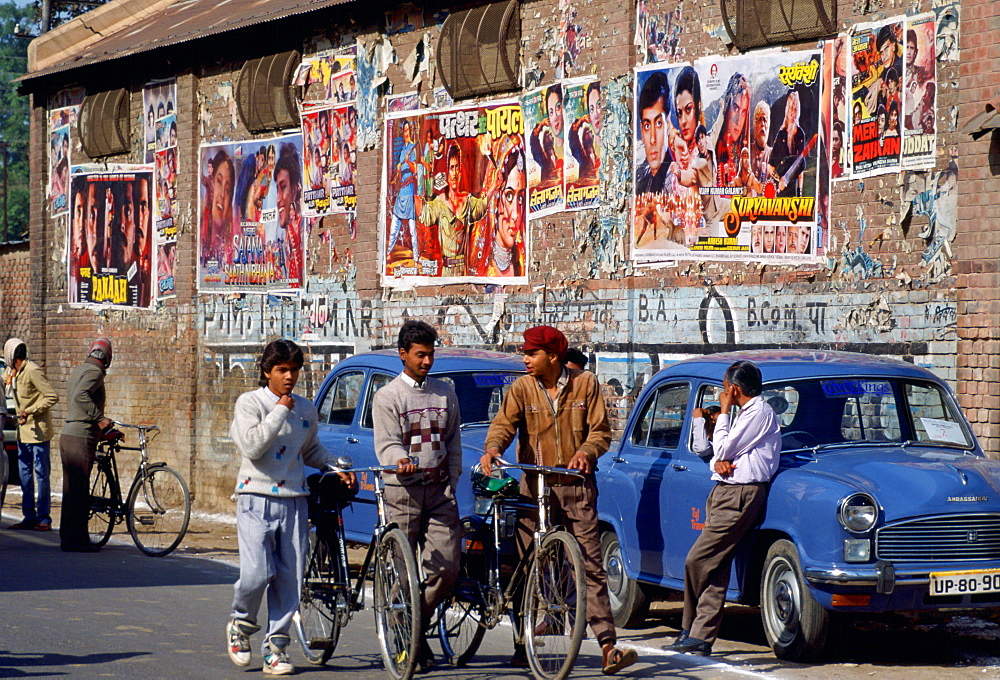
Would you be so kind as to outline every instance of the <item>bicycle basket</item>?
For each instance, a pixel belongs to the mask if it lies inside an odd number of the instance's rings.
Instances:
[[[342,509],[351,503],[356,495],[356,491],[354,491],[336,474],[322,474],[316,473],[308,476],[307,481],[310,492],[308,499],[309,513],[310,518],[329,511]]]
[[[495,468],[492,476],[483,475],[480,464],[475,464],[472,469],[471,479],[475,496],[482,498],[511,497],[516,497],[519,492],[518,482],[504,471]]]

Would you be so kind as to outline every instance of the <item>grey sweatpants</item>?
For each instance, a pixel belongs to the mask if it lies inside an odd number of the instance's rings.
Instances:
[[[262,651],[268,637],[278,634],[289,635],[291,624],[299,603],[308,539],[308,516],[306,497],[282,498],[251,494],[239,494],[237,498],[237,528],[240,563],[240,576],[234,587],[235,591],[231,617],[257,624],[257,616],[265,591],[267,592],[268,620]]]

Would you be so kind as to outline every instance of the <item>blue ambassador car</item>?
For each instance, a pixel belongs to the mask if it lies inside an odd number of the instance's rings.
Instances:
[[[378,465],[374,450],[372,403],[375,392],[397,376],[403,370],[397,349],[358,354],[338,363],[323,382],[315,400],[319,415],[319,437],[324,446],[336,455],[349,455],[357,468]],[[460,516],[472,515],[474,504],[471,485],[468,481],[469,468],[480,460],[487,430],[510,384],[526,371],[521,356],[496,352],[467,349],[437,349],[431,376],[451,383],[456,391],[461,409],[463,454],[463,478],[457,489]],[[367,542],[371,537],[376,518],[375,505],[363,503],[354,504],[342,514],[348,540]],[[373,480],[370,473],[361,473],[359,498],[374,500]]]
[[[717,404],[723,373],[734,360],[749,359],[760,365],[765,383],[764,396],[779,416],[783,445],[780,467],[771,487],[764,522],[739,550],[728,592],[729,600],[759,606],[766,636],[775,654],[781,659],[804,660],[818,656],[824,644],[831,612],[849,613],[1000,607],[1000,463],[986,459],[947,385],[928,371],[901,361],[844,352],[749,351],[707,356],[674,364],[654,376],[636,401],[619,448],[602,458],[598,475],[602,545],[616,623],[626,627],[642,620],[650,600],[683,589],[684,559],[703,526],[706,499],[712,484],[708,463],[692,452],[691,409]]]

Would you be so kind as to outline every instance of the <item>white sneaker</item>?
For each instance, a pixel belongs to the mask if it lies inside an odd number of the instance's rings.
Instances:
[[[238,666],[244,667],[249,665],[251,660],[251,649],[249,636],[258,631],[260,627],[249,622],[233,619],[227,624],[228,654],[232,661]]]
[[[290,675],[295,673],[295,667],[289,660],[287,653],[287,644],[291,641],[287,636],[279,635],[274,635],[269,639],[265,648],[263,670],[263,674],[280,675]]]

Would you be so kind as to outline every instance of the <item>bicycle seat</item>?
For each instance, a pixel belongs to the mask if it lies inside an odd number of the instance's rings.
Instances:
[[[98,436],[99,441],[108,442],[115,442],[124,439],[124,433],[113,427],[108,427],[101,431]]]
[[[488,476],[482,473],[481,466],[477,464],[472,467],[471,478],[474,494],[478,497],[490,498],[499,497],[516,497],[519,492],[518,481],[501,470],[498,471],[500,476]]]

